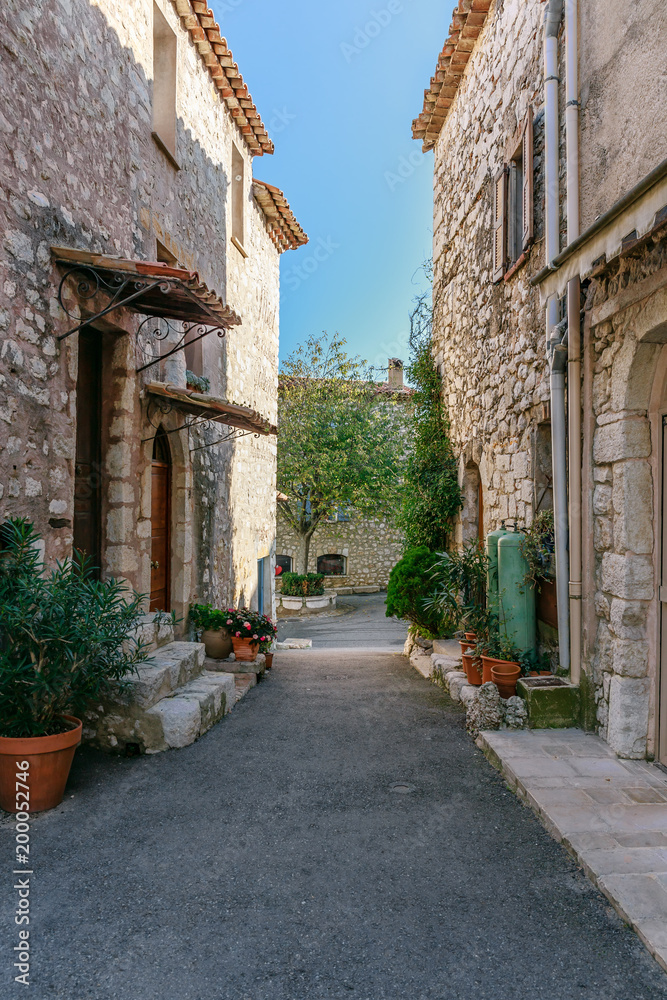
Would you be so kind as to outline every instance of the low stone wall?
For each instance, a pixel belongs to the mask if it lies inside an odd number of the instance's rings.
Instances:
[[[337,595],[335,591],[325,590],[323,595],[304,597],[276,594],[276,601],[277,613],[279,617],[288,617],[292,615],[313,614],[335,609],[337,601]]]

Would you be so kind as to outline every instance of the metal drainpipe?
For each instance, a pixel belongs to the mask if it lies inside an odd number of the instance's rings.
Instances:
[[[556,582],[558,613],[559,655],[560,667],[566,670],[570,668],[568,529],[567,491],[567,438],[565,414],[565,370],[567,366],[567,349],[556,331],[557,311],[557,300],[553,295],[546,304],[546,336],[550,375],[552,448],[555,536]],[[545,12],[544,61],[545,115],[545,187],[546,209],[545,230],[546,264],[550,263],[560,250],[560,213],[558,180],[559,164],[558,65],[558,35],[563,9],[563,0],[549,0]]]
[[[570,521],[569,534],[570,578],[569,583],[571,682],[578,686],[581,676],[582,622],[582,484],[581,473],[582,457],[581,434],[581,346],[580,311],[580,281],[578,276],[568,281],[567,292],[568,339],[568,379],[569,513]],[[565,17],[566,45],[566,129],[567,241],[568,245],[578,238],[580,230],[579,203],[579,135],[578,66],[578,0],[566,0]]]

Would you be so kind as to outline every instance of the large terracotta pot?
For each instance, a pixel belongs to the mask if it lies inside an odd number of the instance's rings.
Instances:
[[[498,662],[486,656],[482,655],[481,657],[482,665],[482,673],[483,683],[488,683],[492,681],[491,671],[493,662]]]
[[[0,807],[9,812],[17,811],[16,772],[28,770],[29,802],[24,799],[19,800],[19,812],[24,805],[30,813],[51,809],[58,805],[62,800],[74,753],[81,740],[82,722],[75,717],[66,715],[62,717],[73,726],[66,732],[55,735],[23,738],[0,737]],[[27,761],[28,769],[17,766]]]
[[[464,634],[465,640],[466,640],[475,644],[477,640],[476,633],[474,632],[465,632]]]
[[[481,664],[479,658],[474,657],[468,653],[462,653],[463,666],[467,677],[468,683],[474,686],[480,686],[482,682]]]
[[[201,640],[205,646],[206,656],[215,659],[226,659],[232,651],[233,646],[231,637],[225,629],[218,629],[214,630],[203,630]]]
[[[259,642],[255,640],[251,640],[243,638],[238,638],[234,636],[232,638],[233,649],[236,659],[240,661],[255,661],[259,646]]]
[[[521,669],[519,665],[510,661],[495,660],[491,668],[492,681],[498,688],[501,697],[505,699],[516,695],[516,683],[521,673]]]
[[[465,654],[474,649],[476,644],[474,642],[467,640],[459,640],[462,655]]]

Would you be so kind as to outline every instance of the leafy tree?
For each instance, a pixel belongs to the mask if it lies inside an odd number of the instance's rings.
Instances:
[[[344,339],[324,333],[320,338],[312,336],[294,351],[281,367],[279,391],[278,487],[289,499],[278,504],[279,513],[301,539],[298,572],[307,573],[310,542],[320,522],[342,509],[356,516],[391,516],[396,514],[399,504],[399,488],[404,460],[400,432],[403,408],[387,396],[378,397],[378,387],[366,362],[346,354]]]
[[[432,551],[445,550],[457,514],[462,505],[462,496],[458,481],[457,466],[449,438],[449,422],[442,398],[442,386],[441,377],[432,355],[432,315],[431,292],[426,292],[417,296],[410,318],[410,331],[411,358],[406,377],[416,391],[413,397],[412,435],[413,447],[407,463],[402,494],[402,506],[398,522],[404,533],[407,547],[425,546]],[[432,262],[428,260],[423,267],[428,279],[432,282]]]

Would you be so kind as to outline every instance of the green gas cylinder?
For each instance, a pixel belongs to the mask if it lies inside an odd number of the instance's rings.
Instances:
[[[505,521],[503,520],[500,528],[493,531],[487,535],[486,544],[488,560],[487,577],[487,606],[490,611],[497,615],[499,614],[498,597],[498,541],[507,534],[505,527]]]
[[[508,638],[522,651],[528,651],[535,648],[536,640],[536,615],[535,592],[532,584],[526,582],[525,578],[529,570],[528,564],[521,550],[521,544],[526,536],[522,532],[514,530],[506,533],[498,542],[498,594],[501,623]]]

